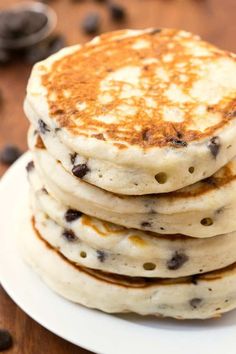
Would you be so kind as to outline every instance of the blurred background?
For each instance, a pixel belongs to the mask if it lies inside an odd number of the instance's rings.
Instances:
[[[33,64],[65,46],[88,41],[98,34],[108,31],[124,28],[166,27],[179,28],[199,34],[202,38],[227,50],[236,52],[236,27],[235,23],[236,5],[236,0],[93,0],[46,0],[38,2],[34,1],[0,0],[0,177],[8,166],[27,149],[26,141],[27,121],[24,116],[22,107],[25,94],[26,84]],[[74,354],[87,352],[68,343],[48,332],[29,318],[18,308],[11,301],[0,287],[0,328],[6,328],[12,333],[14,344],[9,353],[39,354],[43,353]]]

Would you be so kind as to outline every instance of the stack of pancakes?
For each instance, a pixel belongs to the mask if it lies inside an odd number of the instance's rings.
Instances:
[[[31,265],[54,290],[72,301],[108,312],[131,312],[179,318],[206,318],[215,317],[236,307],[236,157],[236,56],[219,49],[186,32],[168,29],[158,30],[149,29],[140,31],[125,30],[101,35],[86,45],[69,47],[35,65],[29,81],[25,106],[25,112],[30,121],[29,144],[34,159],[27,166],[31,191],[32,219],[33,233],[22,235],[25,258]]]

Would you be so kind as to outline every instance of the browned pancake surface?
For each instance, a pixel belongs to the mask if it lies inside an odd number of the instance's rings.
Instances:
[[[145,148],[169,146],[180,147],[186,147],[189,142],[198,140],[204,137],[213,136],[216,130],[224,126],[234,117],[236,104],[235,95],[222,94],[220,101],[214,104],[199,104],[198,100],[193,97],[191,90],[194,84],[204,76],[204,68],[219,60],[235,60],[231,54],[220,50],[188,33],[171,29],[166,29],[159,31],[151,31],[133,36],[125,37],[125,30],[102,35],[99,42],[85,45],[81,49],[58,60],[52,65],[51,70],[43,75],[43,84],[49,91],[47,97],[51,116],[58,121],[61,127],[65,127],[74,135],[112,141],[117,147],[124,148],[131,145],[138,145]],[[198,126],[198,116],[203,108],[209,120]]]

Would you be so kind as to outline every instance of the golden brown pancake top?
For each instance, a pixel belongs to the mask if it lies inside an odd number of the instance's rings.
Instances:
[[[65,127],[75,136],[92,137],[96,139],[112,141],[114,145],[123,148],[132,145],[138,145],[145,148],[163,146],[186,147],[189,142],[214,135],[217,130],[227,124],[231,119],[236,118],[236,86],[226,71],[233,70],[232,75],[236,75],[236,64],[234,56],[213,46],[186,32],[169,29],[151,30],[138,34],[127,36],[125,30],[102,35],[99,40],[90,43],[54,62],[50,69],[42,76],[42,83],[47,89],[47,98],[51,117],[55,119],[61,127]],[[42,64],[41,70],[46,70]]]

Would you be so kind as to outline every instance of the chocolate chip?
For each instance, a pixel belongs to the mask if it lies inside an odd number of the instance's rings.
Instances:
[[[166,229],[164,227],[160,227],[160,231],[161,229],[162,231]]]
[[[150,35],[154,35],[159,33],[163,30],[159,28],[156,29],[154,29],[149,32]]]
[[[141,227],[145,227],[143,228],[149,227],[150,228],[152,226],[150,222],[142,222],[141,225]]]
[[[81,217],[82,215],[83,214],[79,211],[72,209],[68,209],[65,214],[65,218],[67,222],[71,222]]]
[[[10,333],[6,330],[0,329],[0,351],[3,351],[8,349],[11,348],[11,347],[13,343],[12,337]]]
[[[39,44],[41,45],[37,45],[29,47],[25,52],[24,58],[26,62],[30,64],[34,64],[48,57],[50,54],[47,47],[45,45]]]
[[[216,137],[211,138],[211,139],[208,144],[207,146],[209,149],[214,158],[216,158],[219,152],[220,146],[220,141],[219,137],[216,136]]]
[[[105,252],[100,250],[98,250],[96,251],[98,260],[103,263],[105,260],[107,256]]]
[[[49,194],[46,188],[44,186],[41,190],[43,193],[48,195]]]
[[[39,131],[43,134],[47,133],[45,132],[50,132],[50,130],[48,126],[43,120],[39,119],[38,121]]]
[[[142,140],[144,141],[148,141],[150,139],[151,135],[151,133],[149,129],[145,129],[142,133]]]
[[[91,35],[89,34],[94,34],[98,33],[100,25],[100,17],[98,13],[89,13],[84,19],[82,23],[82,29],[85,33]]]
[[[87,165],[88,164],[81,164],[77,165],[72,168],[72,172],[75,176],[79,178],[83,178],[90,170]]]
[[[13,145],[6,145],[0,152],[0,162],[7,165],[10,165],[16,161],[22,154],[22,152],[17,146]]]
[[[170,260],[167,261],[167,268],[170,270],[176,270],[180,268],[184,263],[188,261],[188,256],[186,254],[176,251]]]
[[[211,176],[211,177],[206,178],[201,181],[203,183],[213,186],[217,186],[217,182],[214,178],[214,177]]]
[[[66,46],[66,41],[64,36],[60,34],[56,34],[52,36],[51,36],[48,42],[48,48],[50,52],[50,54],[52,54],[58,51],[64,47]]]
[[[224,209],[224,207],[221,207],[215,211],[216,214],[220,214],[223,213]]]
[[[108,7],[110,14],[111,18],[115,21],[122,21],[126,17],[126,13],[124,8],[120,5],[112,2],[110,3],[109,3]]]
[[[76,241],[78,239],[74,232],[71,230],[64,230],[62,234],[65,239],[71,242]]]
[[[170,137],[172,138],[168,138],[167,141],[168,142],[169,142],[176,147],[186,147],[188,145],[186,141],[179,139],[180,138]]]
[[[191,283],[195,285],[199,284],[198,283],[198,276],[197,275],[193,275],[192,277],[191,275]]]
[[[73,166],[74,165],[77,155],[77,153],[71,153],[70,155],[70,159]]]
[[[189,302],[192,308],[193,307],[195,309],[202,303],[202,299],[200,298],[194,298],[189,301]]]
[[[35,166],[33,161],[31,161],[27,164],[26,168],[27,172],[29,172],[33,170]]]

